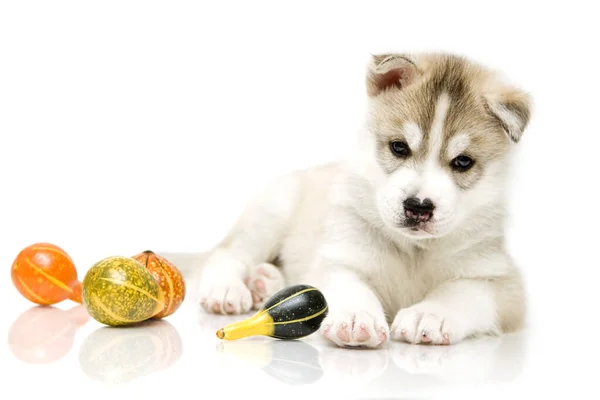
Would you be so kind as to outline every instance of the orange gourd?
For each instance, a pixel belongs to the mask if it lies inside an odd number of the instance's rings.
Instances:
[[[163,310],[157,314],[152,318],[160,319],[168,316],[174,313],[180,306],[185,298],[186,290],[185,282],[181,273],[173,264],[163,257],[148,250],[131,257],[146,267],[158,282],[164,295],[165,304]]]
[[[47,243],[35,243],[21,250],[13,262],[11,269],[11,276],[13,284],[20,293],[30,301],[39,305],[52,305],[67,299],[82,304],[81,291],[82,287],[73,261],[69,255],[61,248],[53,244]]]

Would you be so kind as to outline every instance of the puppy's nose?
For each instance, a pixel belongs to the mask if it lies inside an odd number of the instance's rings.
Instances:
[[[433,214],[434,206],[431,200],[427,198],[422,201],[416,197],[410,197],[405,200],[403,204],[405,212],[405,216],[411,220],[418,222],[425,222],[430,220]]]

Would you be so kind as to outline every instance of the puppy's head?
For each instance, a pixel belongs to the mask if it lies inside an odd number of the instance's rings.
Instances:
[[[375,154],[371,177],[376,189],[376,202],[379,214],[386,225],[412,238],[440,237],[446,235],[484,206],[496,204],[503,194],[503,181],[511,148],[519,141],[529,121],[530,108],[527,94],[503,82],[498,74],[462,57],[446,54],[430,54],[414,55],[390,54],[374,56],[367,74],[367,91],[369,98],[367,133],[370,138],[370,152]]]

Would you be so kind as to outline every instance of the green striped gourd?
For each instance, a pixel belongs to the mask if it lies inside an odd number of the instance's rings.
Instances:
[[[153,276],[142,264],[130,257],[118,256],[111,256],[97,262],[87,272],[82,283],[82,296],[83,302],[90,315],[97,321],[106,325],[113,326],[131,325],[149,319],[161,311],[164,306],[164,295],[157,281]]]

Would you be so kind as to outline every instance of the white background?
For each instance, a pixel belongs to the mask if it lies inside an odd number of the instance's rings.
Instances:
[[[0,5],[0,262],[5,271],[0,280],[0,297],[4,310],[0,328],[6,333],[13,319],[30,306],[13,288],[9,275],[10,264],[23,247],[42,240],[62,246],[74,259],[81,277],[96,260],[115,254],[132,255],[144,250],[194,252],[208,249],[226,232],[251,194],[270,179],[282,173],[339,157],[349,144],[363,119],[365,65],[370,53],[389,51],[455,51],[497,68],[532,94],[535,103],[531,124],[523,138],[511,188],[511,225],[507,233],[510,249],[524,271],[530,292],[531,330],[537,333],[528,353],[528,364],[510,394],[594,390],[597,351],[600,262],[595,254],[598,245],[599,73],[597,12],[590,2],[462,2],[454,1],[274,2],[122,1],[3,1]],[[0,345],[0,360],[11,384],[26,385],[31,376],[46,376],[16,362],[5,345]],[[181,367],[176,374],[189,374],[189,393],[205,372]],[[251,384],[243,374],[222,379]],[[71,372],[77,362],[66,360],[59,367]]]

